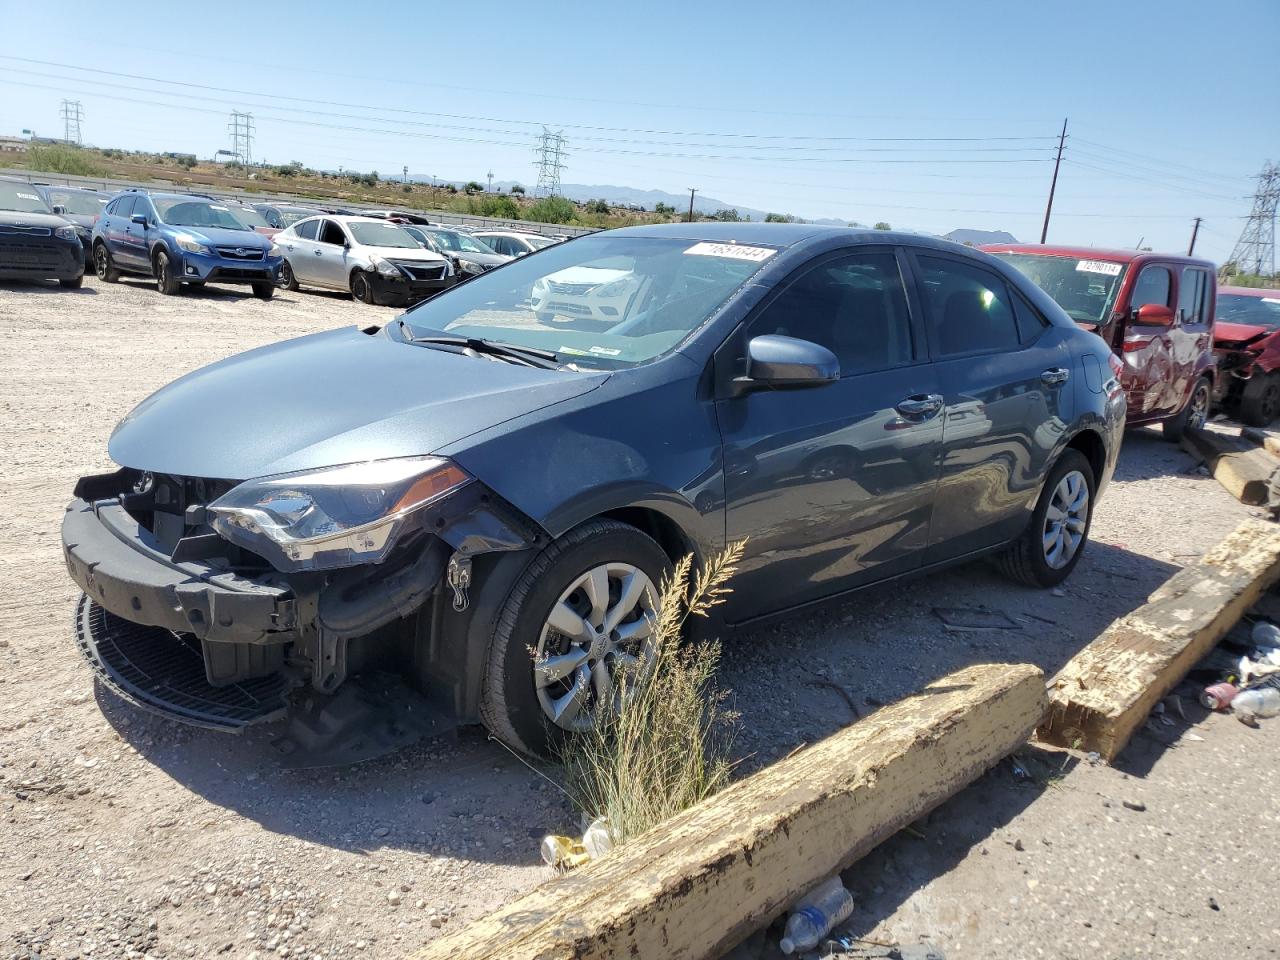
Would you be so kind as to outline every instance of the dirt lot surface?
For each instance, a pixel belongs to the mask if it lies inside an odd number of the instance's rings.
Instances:
[[[235,738],[183,727],[141,713],[95,687],[73,646],[71,620],[75,592],[60,561],[58,522],[76,477],[109,467],[104,445],[115,421],[153,389],[202,364],[262,343],[342,325],[384,321],[395,313],[320,294],[284,294],[271,303],[217,289],[166,299],[137,281],[111,286],[89,281],[78,293],[49,287],[0,287],[0,445],[6,461],[0,487],[0,774],[0,957],[395,957],[536,885],[548,876],[537,860],[537,837],[575,826],[556,790],[475,729],[344,771],[286,772],[277,767],[268,731]],[[1273,956],[1280,940],[1275,904],[1276,850],[1280,850],[1280,719],[1251,731],[1228,717],[1209,717],[1187,700],[1187,719],[1143,733],[1117,768],[1030,750],[1023,761],[1039,780],[1019,781],[1008,763],[849,871],[859,936],[934,944],[951,957]],[[1128,437],[1118,476],[1096,514],[1093,542],[1061,596],[1013,587],[982,563],[880,589],[731,638],[722,674],[742,715],[743,771],[762,765],[962,664],[1023,659],[1053,671],[1115,618],[1137,607],[1172,571],[1217,541],[1249,512],[1153,432]],[[939,607],[982,607],[1010,614],[1021,629],[949,633],[932,610]]]

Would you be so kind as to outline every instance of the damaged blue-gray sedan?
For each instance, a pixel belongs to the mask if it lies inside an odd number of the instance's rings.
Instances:
[[[458,724],[480,722],[516,749],[539,754],[566,731],[583,730],[617,695],[616,672],[643,668],[653,655],[651,624],[661,581],[682,554],[705,558],[736,540],[748,542],[719,624],[728,628],[872,584],[990,553],[1015,578],[1039,588],[1059,584],[1082,557],[1094,505],[1115,469],[1125,404],[1110,350],[1017,272],[984,253],[923,237],[802,225],[682,224],[611,231],[555,245],[472,279],[377,328],[335,330],[251,351],[189,374],[146,399],[115,428],[108,449],[119,471],[80,480],[62,526],[66,565],[84,592],[77,614],[77,643],[101,680],[131,701],[179,720],[230,731],[292,715],[287,742],[301,762],[358,759]]]

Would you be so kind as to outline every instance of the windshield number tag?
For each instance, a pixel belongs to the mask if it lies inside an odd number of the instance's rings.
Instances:
[[[1081,272],[1094,273],[1109,276],[1118,276],[1122,268],[1122,264],[1093,260],[1080,260],[1076,266],[1076,270]]]
[[[17,192],[17,196],[22,199],[33,201],[39,201],[40,198],[34,194],[22,192]]]
[[[759,263],[776,253],[774,249],[763,247],[747,246],[730,243],[700,242],[684,251],[685,255],[693,255],[742,260]]]

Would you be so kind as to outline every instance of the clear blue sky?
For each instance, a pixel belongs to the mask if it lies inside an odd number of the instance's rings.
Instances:
[[[170,5],[62,3],[55,14],[16,0],[0,2],[0,134],[60,135],[59,104],[64,96],[83,101],[83,138],[95,145],[193,152],[205,158],[227,145],[226,114],[237,107],[256,115],[255,157],[280,162],[437,176],[534,182],[534,136],[542,123],[564,129],[568,152],[565,181],[699,192],[735,204],[814,218],[828,216],[937,233],[961,226],[1007,230],[1024,240],[1038,239],[1055,138],[1066,116],[1071,128],[1049,239],[1090,244],[1185,249],[1193,216],[1205,217],[1199,252],[1225,259],[1249,210],[1254,178],[1265,160],[1280,160],[1280,0],[1031,3],[861,2],[505,3],[240,3]],[[113,76],[48,63],[130,74]]]

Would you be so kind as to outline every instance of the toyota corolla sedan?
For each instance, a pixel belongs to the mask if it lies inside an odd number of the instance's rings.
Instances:
[[[679,224],[608,231],[544,250],[444,292],[383,326],[326,332],[254,350],[191,373],[147,398],[117,425],[107,448],[118,470],[80,479],[61,529],[68,572],[84,592],[77,613],[78,647],[101,680],[144,708],[225,731],[291,714],[303,752],[332,748],[353,760],[447,725],[481,722],[516,749],[539,754],[567,732],[587,728],[615,695],[614,673],[648,664],[659,583],[683,554],[701,559],[745,539],[745,554],[718,625],[729,628],[886,580],[990,555],[1016,580],[1041,589],[1060,583],[1082,558],[1094,507],[1114,471],[1126,408],[1111,351],[1015,269],[983,253],[922,237],[794,224]],[[585,271],[606,271],[635,283],[612,322],[539,319],[533,291]]]

